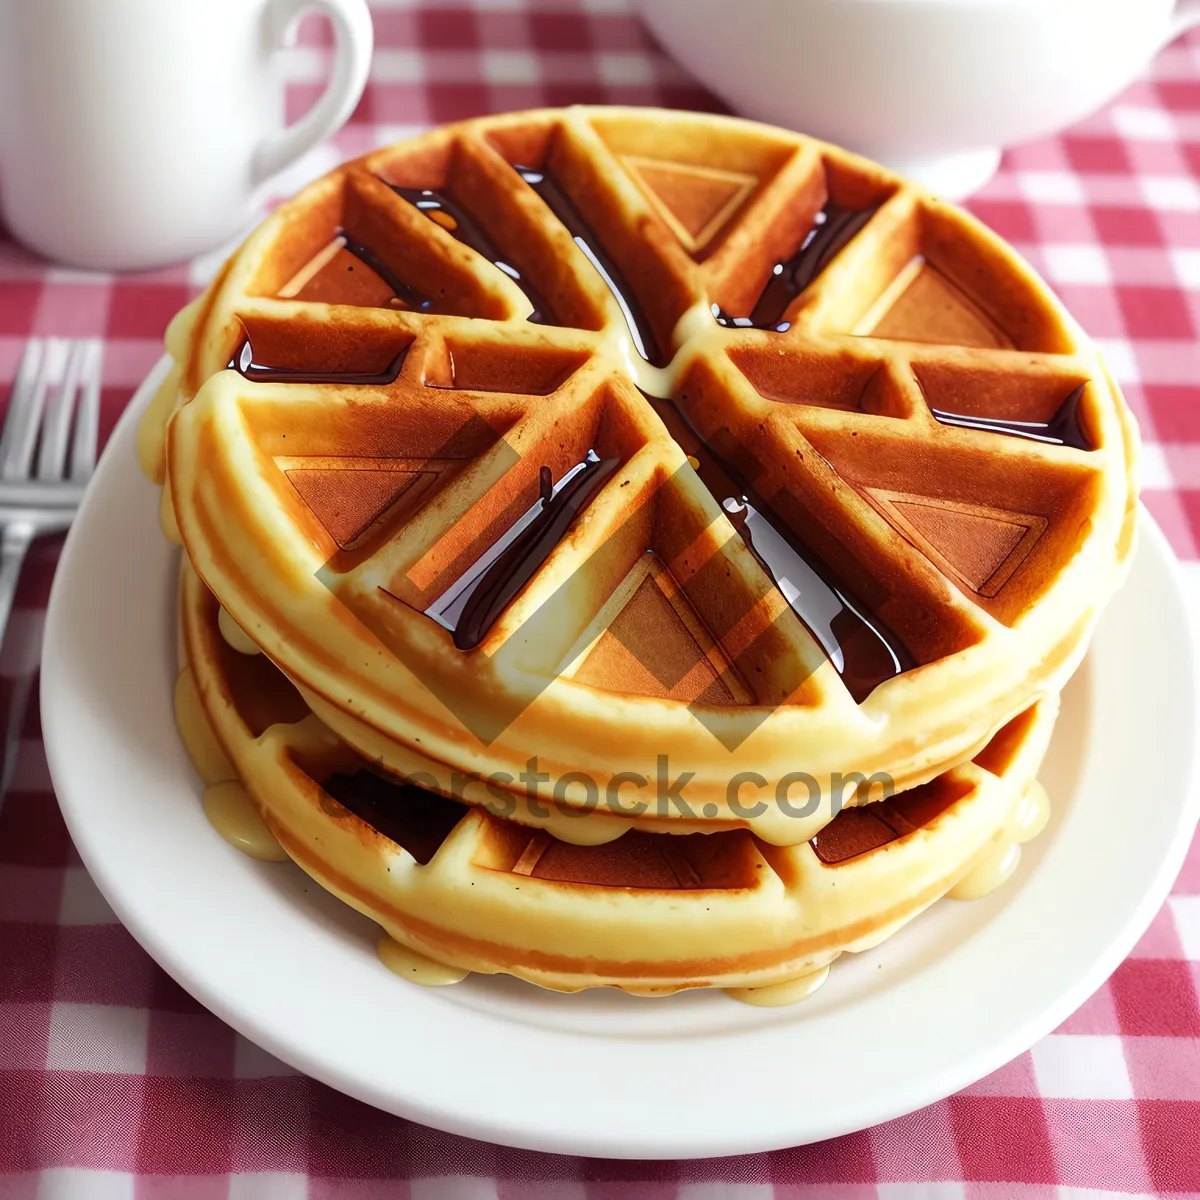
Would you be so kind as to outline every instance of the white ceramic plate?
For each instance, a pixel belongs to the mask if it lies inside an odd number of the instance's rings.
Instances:
[[[201,787],[175,734],[170,699],[175,670],[173,595],[177,559],[156,526],[157,494],[134,463],[134,425],[147,396],[145,387],[115,432],[67,543],[50,602],[42,678],[43,724],[52,773],[71,834],[101,890],[138,941],[192,994],[245,1035],[298,1069],[381,1108],[457,1133],[525,1147],[589,1155],[686,1158],[760,1151],[850,1132],[921,1107],[996,1069],[1049,1031],[1096,989],[1133,945],[1167,895],[1198,817],[1193,741],[1198,722],[1195,655],[1173,558],[1148,516],[1130,580],[1104,619],[1087,662],[1065,692],[1062,716],[1042,777],[1056,806],[1052,824],[1028,849],[1018,876],[997,894],[973,903],[942,902],[877,950],[837,962],[824,989],[794,1009],[755,1009],[710,992],[646,1001],[606,990],[562,997],[506,978],[473,978],[454,988],[427,990],[399,981],[375,959],[373,925],[329,897],[292,865],[265,865],[243,857],[211,831],[200,808]]]

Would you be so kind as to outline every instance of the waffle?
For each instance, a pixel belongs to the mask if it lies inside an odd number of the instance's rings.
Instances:
[[[1005,726],[976,759],[888,801],[843,810],[813,841],[780,849],[739,830],[683,837],[630,831],[610,844],[585,848],[380,774],[308,711],[299,693],[265,656],[236,652],[220,631],[218,602],[185,562],[180,604],[185,666],[176,689],[176,712],[183,737],[208,788],[204,802],[214,823],[237,845],[260,858],[292,858],[321,885],[381,925],[381,957],[405,978],[447,984],[470,972],[505,973],[560,991],[607,985],[655,996],[686,988],[722,987],[750,1003],[769,1005],[793,1002],[815,989],[838,954],[873,947],[945,893],[969,899],[1003,882],[1017,865],[1021,843],[1041,830],[1049,813],[1045,795],[1034,778],[1053,725],[1058,699],[1044,700]]]
[[[600,808],[593,823],[559,820],[554,835],[602,841],[626,830],[750,830],[775,845],[803,844],[833,817],[849,782],[884,778],[899,792],[971,759],[999,728],[1063,685],[1124,569],[1134,539],[1136,439],[1123,401],[1086,338],[1031,270],[980,224],[860,158],[796,135],[720,116],[587,108],[492,117],[445,128],[346,164],[283,206],[254,233],[167,337],[177,367],[143,426],[142,462],[165,488],[163,518],[232,619],[299,686],[307,704],[342,739],[393,773],[431,772],[442,792],[513,797],[519,820],[546,823],[524,803],[532,761],[557,812]],[[799,771],[814,780],[818,801],[799,817],[777,802]]]

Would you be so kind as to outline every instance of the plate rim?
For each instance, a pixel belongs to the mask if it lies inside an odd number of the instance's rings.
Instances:
[[[910,1081],[907,1089],[877,1092],[867,1088],[856,1112],[809,1122],[803,1129],[751,1122],[717,1131],[710,1128],[647,1129],[643,1114],[620,1127],[539,1130],[526,1115],[497,1111],[469,1114],[431,1101],[412,1085],[387,1088],[350,1076],[303,1045],[294,1045],[255,1018],[245,1005],[188,969],[186,950],[173,946],[137,906],[121,880],[113,877],[93,840],[85,809],[74,789],[69,743],[59,704],[69,686],[71,666],[56,650],[64,642],[69,583],[91,513],[105,505],[110,480],[137,469],[132,453],[137,419],[171,361],[165,355],[153,368],[119,419],[62,553],[47,606],[41,680],[44,745],[55,792],[71,835],[98,888],[130,933],[177,982],[234,1029],[296,1069],[386,1111],[465,1136],[533,1150],[624,1158],[699,1158],[768,1151],[850,1133],[914,1111],[959,1090],[1011,1060],[1057,1026],[1104,982],[1131,950],[1163,904],[1184,861],[1200,809],[1196,746],[1181,747],[1187,769],[1179,785],[1178,811],[1170,847],[1122,923],[1084,970],[1032,1015],[970,1056]],[[1143,508],[1140,515],[1141,554],[1148,553],[1165,569],[1184,616],[1184,635],[1189,648],[1176,661],[1184,689],[1190,692],[1195,719],[1199,719],[1197,634],[1188,617],[1179,564],[1150,514]],[[536,1036],[553,1039],[554,1034],[536,1030]],[[804,1029],[805,1021],[787,1028]]]

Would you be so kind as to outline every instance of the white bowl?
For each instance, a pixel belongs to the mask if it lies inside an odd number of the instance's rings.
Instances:
[[[1105,103],[1132,81],[1159,47],[1200,18],[1200,0],[1029,0],[737,0],[636,0],[636,7],[664,47],[704,83],[746,116],[818,136],[869,156],[951,197],[966,195],[992,174],[1003,146],[1047,135],[1076,121]]]

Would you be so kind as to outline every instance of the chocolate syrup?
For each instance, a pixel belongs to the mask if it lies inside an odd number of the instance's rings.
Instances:
[[[513,164],[514,168],[543,201],[572,236],[576,244],[599,274],[620,307],[636,350],[643,359],[655,366],[664,366],[665,362],[643,308],[628,282],[602,246],[596,234],[558,181],[546,171]]]
[[[228,369],[236,370],[251,382],[314,384],[334,384],[384,386],[395,382],[401,370],[409,348],[406,344],[383,371],[377,373],[361,372],[314,372],[297,369],[282,368],[256,363],[251,342],[247,336],[228,364]]]
[[[1082,450],[1095,449],[1084,432],[1079,417],[1079,407],[1086,385],[1080,385],[1067,398],[1048,422],[1026,422],[972,415],[959,414],[937,409],[930,410],[936,419],[943,424],[1018,437],[1045,443],[1066,446]]]
[[[359,260],[378,276],[393,292],[406,308],[418,312],[426,312],[433,311],[433,301],[401,279],[371,248],[351,237],[345,229],[338,229],[337,234],[344,242],[345,250]]]
[[[423,213],[460,242],[490,262],[516,283],[528,298],[534,310],[527,319],[532,323],[552,324],[556,322],[546,301],[522,273],[505,260],[504,256],[473,216],[446,194],[430,189],[405,188],[394,184],[389,184],[392,190]],[[449,219],[449,223],[436,219],[434,213],[440,213]]]
[[[727,327],[767,329],[782,332],[790,328],[790,323],[782,319],[789,305],[805,291],[845,246],[867,223],[878,210],[878,206],[861,209],[849,209],[830,202],[817,215],[799,250],[787,261],[777,263],[749,316],[731,317],[714,304],[712,313],[718,324]]]
[[[424,612],[452,632],[456,649],[469,651],[479,645],[503,610],[539,569],[567,531],[568,527],[620,465],[620,458],[601,458],[591,449],[587,457],[570,469],[555,485],[549,466],[539,470],[539,498],[479,560]]]
[[[644,394],[684,453],[692,460],[694,469],[794,612],[823,648],[856,701],[861,703],[878,684],[917,665],[900,638],[832,581],[828,567],[806,548],[730,461],[701,437],[674,401]]]
[[[322,785],[325,792],[342,806],[411,854],[419,864],[426,865],[467,810],[465,805],[411,783],[386,779],[366,769],[361,769],[353,774],[336,773]]]

